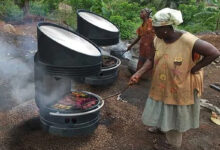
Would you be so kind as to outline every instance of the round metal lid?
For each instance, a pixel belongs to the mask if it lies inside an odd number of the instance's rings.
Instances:
[[[79,13],[78,11],[78,15],[88,22],[100,28],[113,32],[119,32],[119,29],[113,24],[106,19],[93,13],[84,11],[80,11]]]
[[[48,24],[41,24],[38,29],[51,39],[60,44],[70,49],[83,54],[91,56],[100,56],[101,54],[99,50],[92,44],[88,41],[81,37],[75,34],[74,33],[67,30],[58,26],[56,26]]]

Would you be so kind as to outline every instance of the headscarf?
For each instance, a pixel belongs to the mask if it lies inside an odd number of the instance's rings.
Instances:
[[[167,8],[165,8],[161,10],[156,13],[153,17],[153,23],[152,21],[153,26],[159,26],[174,25],[178,25],[182,23],[183,22],[182,15],[181,11],[173,9]]]
[[[150,14],[152,11],[152,10],[148,8],[144,8],[143,10]]]

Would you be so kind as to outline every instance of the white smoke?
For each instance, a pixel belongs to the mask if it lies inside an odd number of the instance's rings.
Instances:
[[[44,75],[37,79],[35,84],[34,77],[34,55],[36,51],[37,47],[36,43],[33,38],[15,35],[3,33],[0,32],[0,86],[7,85],[2,89],[0,89],[1,94],[4,99],[0,99],[1,103],[0,104],[5,106],[0,106],[0,111],[13,107],[24,102],[35,98],[35,85],[38,84],[37,97],[38,95],[37,103],[41,104],[46,105],[56,100],[61,97],[71,88],[69,83],[71,83],[69,79],[59,79],[49,75],[45,75],[45,70],[37,70],[40,75]],[[7,91],[7,93],[4,94],[4,91]]]
[[[117,45],[105,46],[101,47],[102,54],[105,55],[110,55],[111,53],[111,51],[120,51],[118,52],[127,50],[127,47],[128,43],[123,41],[119,40],[119,43],[115,44]]]
[[[32,62],[30,61],[25,61],[25,57],[29,56],[28,55],[27,52],[25,52],[18,48],[22,48],[21,44],[22,45],[29,44],[33,41],[27,41],[23,39],[21,39],[25,41],[18,40],[23,43],[17,43],[16,38],[13,38],[13,35],[8,36],[12,38],[7,38],[4,36],[8,34],[0,34],[0,81],[4,82],[9,85],[10,96],[15,100],[17,104],[22,103],[22,102],[33,98],[34,97],[34,93],[33,72],[33,64],[29,64]],[[31,59],[33,58],[29,58],[29,60]],[[27,45],[26,48],[28,47]],[[31,48],[30,51],[32,50]]]
[[[110,46],[102,47],[102,54],[110,54],[112,50],[113,51],[120,51],[118,52],[122,51],[126,51],[128,47],[128,45],[129,45],[127,41],[122,41],[120,40],[118,44]],[[123,55],[119,57],[123,57],[122,58],[130,60],[133,59],[132,56],[136,56],[137,55],[132,48],[130,51],[124,52],[122,53]],[[116,56],[117,58],[117,55]]]

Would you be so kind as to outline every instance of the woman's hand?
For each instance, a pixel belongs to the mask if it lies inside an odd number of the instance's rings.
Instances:
[[[130,79],[128,84],[131,85],[138,83],[141,76],[140,75],[137,71],[133,76],[132,74],[132,77]]]
[[[142,67],[131,77],[128,84],[131,85],[138,83],[140,78],[143,74],[151,69],[153,65],[153,61],[152,63],[151,59],[147,59]]]
[[[199,66],[195,65],[191,70],[192,75],[193,74],[195,74],[201,69],[197,67]]]

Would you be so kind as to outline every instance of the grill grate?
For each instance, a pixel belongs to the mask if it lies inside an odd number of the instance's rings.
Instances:
[[[100,101],[98,98],[92,95],[87,92],[83,91],[73,91],[65,95],[64,96],[64,97],[59,100],[52,103],[47,106],[49,110],[62,112],[63,113],[74,113],[86,111],[91,110],[95,108],[99,105]]]

